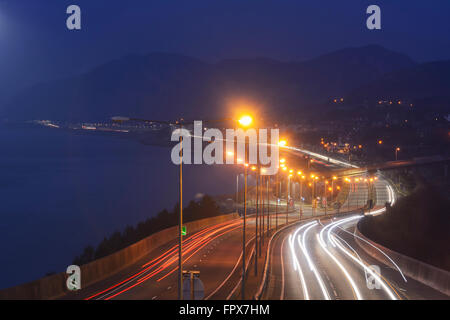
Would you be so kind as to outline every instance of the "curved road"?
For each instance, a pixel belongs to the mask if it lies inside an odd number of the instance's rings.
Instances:
[[[448,297],[433,289],[403,275],[400,269],[396,270],[391,269],[381,264],[368,255],[355,243],[354,228],[363,215],[354,213],[336,218],[318,218],[312,221],[299,223],[281,232],[274,238],[267,286],[262,295],[261,299],[294,299],[317,300],[390,299],[394,300],[405,299],[448,299]],[[376,193],[376,206],[369,214],[383,214],[385,202],[394,203],[394,193],[385,180],[381,179],[374,181]],[[352,207],[357,200],[360,204],[367,199],[368,189],[361,182],[359,187],[351,187],[352,192],[349,197]]]

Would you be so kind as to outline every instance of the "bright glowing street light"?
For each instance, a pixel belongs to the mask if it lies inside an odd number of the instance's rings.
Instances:
[[[253,120],[251,116],[247,115],[242,116],[239,120],[238,119],[239,124],[245,127],[247,127],[251,124]]]
[[[278,143],[279,146],[283,147],[287,145],[287,141],[285,140],[280,140]]]
[[[286,159],[284,158],[282,158],[278,161],[281,163],[285,163],[286,161]]]

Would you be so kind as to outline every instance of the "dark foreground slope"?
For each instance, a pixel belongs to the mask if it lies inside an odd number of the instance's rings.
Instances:
[[[378,216],[369,216],[364,218],[359,225],[361,232],[369,238],[382,245],[393,250],[437,267],[450,271],[450,201],[442,195],[439,191],[428,185],[422,185],[417,188],[409,195],[398,200],[392,208],[388,208],[386,213]]]

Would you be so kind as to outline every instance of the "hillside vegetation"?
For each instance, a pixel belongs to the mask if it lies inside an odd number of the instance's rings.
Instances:
[[[415,189],[411,194],[398,200],[392,208],[388,208],[386,213],[382,215],[365,217],[359,224],[360,230],[365,236],[382,245],[395,251],[440,268],[450,271],[450,254],[448,247],[450,240],[450,202],[440,191],[429,185],[422,184]]]

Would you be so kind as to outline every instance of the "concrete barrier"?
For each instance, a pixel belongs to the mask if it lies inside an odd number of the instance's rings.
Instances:
[[[125,248],[105,257],[93,261],[87,264],[80,266],[81,270],[81,283],[84,288],[94,283],[102,280],[124,269],[159,247],[177,238],[178,234],[178,228],[174,226],[155,233]],[[17,286],[5,289],[0,291],[0,299],[54,299],[62,296],[68,293],[66,286],[66,272],[59,273]],[[239,218],[237,213],[230,214],[197,220],[185,224],[189,233],[192,234],[204,228]]]
[[[375,259],[393,269],[397,269],[390,260],[374,247],[378,248],[391,258],[398,266],[405,276],[409,277],[449,296],[450,296],[450,272],[433,266],[391,250],[365,237],[359,230],[358,222],[355,233],[357,235],[356,240],[357,243],[364,251]]]

